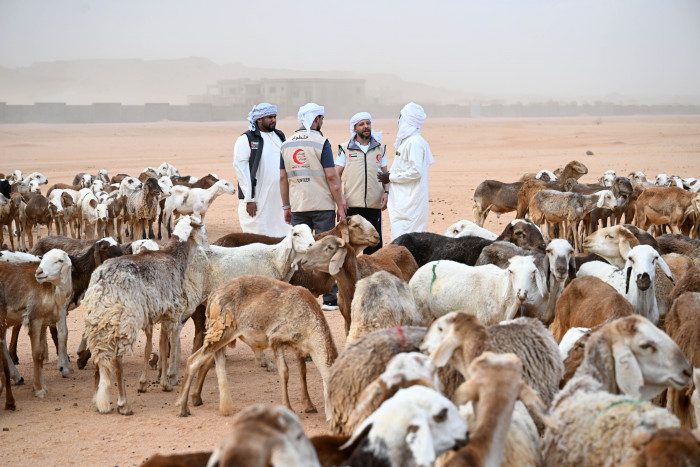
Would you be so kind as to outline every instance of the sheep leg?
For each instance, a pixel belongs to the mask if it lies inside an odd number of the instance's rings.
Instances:
[[[201,303],[195,310],[191,317],[194,324],[195,332],[193,340],[193,345],[192,350],[193,352],[199,349],[203,344],[205,331],[206,319],[206,313],[205,315],[206,305]]]
[[[55,328],[57,333],[57,340],[56,342],[58,358],[58,368],[64,378],[68,377],[72,371],[68,354],[67,349],[68,330],[67,325],[67,304],[61,311]],[[53,336],[53,328],[52,326],[52,338]]]
[[[147,380],[147,372],[150,365],[149,364],[150,357],[152,350],[152,332],[153,328],[151,324],[147,324],[144,329],[146,336],[146,340],[144,352],[144,364],[141,376],[140,375],[139,384],[137,390],[140,393],[146,392]]]
[[[11,328],[11,336],[9,348],[9,354],[13,363],[16,365],[20,363],[19,362],[17,352],[18,339],[21,328],[21,325],[16,325]]]
[[[117,381],[118,391],[117,412],[122,415],[132,415],[133,413],[127,401],[126,388],[123,375],[122,356],[118,356],[114,359],[115,377]]]
[[[159,363],[161,364],[160,375],[160,384],[163,391],[168,392],[172,391],[172,386],[168,377],[169,366],[168,368],[169,358],[169,351],[173,349],[168,349],[170,334],[172,331],[172,324],[163,320],[161,323],[161,331],[159,345],[160,358]]]
[[[106,356],[94,362],[96,363],[95,377],[97,384],[97,388],[94,400],[98,412],[103,413],[108,413],[111,411],[110,402],[110,396],[109,392],[111,385],[111,368],[107,365],[111,365],[105,362]]]
[[[178,319],[176,322],[171,325],[169,334],[170,340],[170,351],[167,376],[168,380],[171,385],[177,385],[178,381],[178,369],[180,357],[180,334],[182,325],[180,323]]]
[[[215,352],[214,356],[215,366],[218,384],[220,401],[219,402],[219,411],[222,416],[228,416],[233,414],[234,410],[234,405],[231,396],[226,373],[226,369],[225,346]]]
[[[317,413],[317,410],[313,404],[310,398],[308,391],[307,378],[306,364],[305,357],[301,353],[297,353],[296,357],[298,365],[301,383],[302,395],[302,400],[305,408],[304,409],[304,413]]]
[[[15,410],[15,401],[12,393],[10,369],[9,367],[10,361],[8,354],[4,351],[6,346],[5,343],[5,333],[4,324],[2,324],[3,329],[1,330],[2,334],[2,356],[0,356],[0,363],[2,367],[4,379],[5,393],[5,410]]]
[[[284,352],[282,348],[274,344],[273,348],[273,352],[277,362],[278,372],[280,378],[282,393],[283,404],[290,410],[294,411],[293,410],[290,403],[288,393],[288,380],[289,374],[288,369],[284,355]]]
[[[2,350],[5,358],[6,364],[10,373],[12,381],[17,385],[24,385],[24,380],[14,363],[13,363],[9,352],[6,344],[6,340],[4,340],[4,334],[3,336],[3,346]]]
[[[214,364],[214,356],[210,354],[205,363],[200,367],[196,377],[197,379],[195,390],[191,396],[192,404],[195,406],[199,406],[203,404],[201,396],[202,391],[204,382],[207,374]]]
[[[43,363],[46,352],[47,354],[46,343],[46,327],[41,320],[35,319],[30,321],[30,336],[34,370],[34,377],[33,384],[35,397],[43,398],[47,395],[47,390],[43,378]]]

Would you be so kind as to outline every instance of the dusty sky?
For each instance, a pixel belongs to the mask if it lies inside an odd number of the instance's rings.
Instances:
[[[345,1],[137,0],[43,0],[0,0],[0,66],[19,67],[38,61],[108,58],[165,59],[200,55],[221,63],[239,62],[247,66],[319,70],[346,70],[393,73],[404,79],[482,95],[541,96],[563,99],[602,97],[618,94],[643,99],[663,97],[700,96],[700,0],[619,0],[597,1],[515,0],[466,1],[364,0]]]

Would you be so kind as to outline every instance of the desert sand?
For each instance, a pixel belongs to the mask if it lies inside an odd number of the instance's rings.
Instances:
[[[423,131],[436,157],[430,172],[430,231],[441,233],[457,219],[472,219],[472,194],[478,183],[487,178],[509,182],[517,180],[523,173],[559,167],[576,158],[590,169],[582,181],[593,182],[608,168],[625,175],[634,170],[643,170],[651,179],[659,172],[700,177],[700,117],[661,117],[534,119],[510,120],[490,119],[428,119]],[[44,400],[32,396],[32,367],[28,336],[23,329],[19,346],[20,369],[27,384],[13,388],[17,403],[17,412],[0,411],[3,464],[58,465],[137,465],[152,454],[211,449],[228,430],[229,419],[218,415],[218,393],[213,370],[207,377],[203,392],[204,406],[192,407],[192,417],[177,418],[174,403],[178,392],[162,393],[152,372],[149,393],[136,394],[136,383],[141,367],[144,339],[143,335],[134,347],[134,354],[125,358],[125,376],[134,416],[98,415],[92,404],[94,366],[74,371],[68,378],[62,378],[56,368],[56,356],[52,347],[44,370],[49,393]],[[232,149],[235,138],[247,128],[244,122],[210,124],[164,122],[151,124],[35,125],[0,125],[0,172],[8,173],[15,169],[44,172],[51,182],[71,182],[75,173],[107,168],[111,175],[122,172],[137,175],[146,166],[156,166],[165,161],[175,164],[182,174],[200,176],[212,172],[232,181]],[[239,409],[254,403],[277,403],[281,400],[278,375],[255,366],[252,353],[244,344],[229,350],[227,371],[235,404]],[[223,196],[216,200],[206,219],[211,241],[229,232],[238,231],[237,196]],[[320,375],[310,363],[308,377],[311,396],[320,414],[299,414],[309,436],[326,432]],[[69,314],[69,350],[74,362],[82,330],[85,310],[78,308]],[[326,121],[322,130],[334,146],[350,137],[346,121]],[[337,311],[326,314],[340,352],[344,346],[342,319]],[[383,130],[390,155],[396,130],[396,120],[378,120],[373,129]],[[290,365],[290,398],[294,409],[301,410],[298,377],[294,365]],[[484,226],[498,233],[514,215],[491,216]],[[191,352],[192,325],[188,323],[183,332],[183,358]],[[296,127],[296,121],[288,119],[279,121],[277,127],[289,135]],[[389,239],[389,221],[385,213],[383,235]]]

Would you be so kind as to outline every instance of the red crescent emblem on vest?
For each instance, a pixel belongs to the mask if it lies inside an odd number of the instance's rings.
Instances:
[[[381,163],[382,154],[378,153],[376,157],[376,161],[377,163]]]
[[[303,165],[307,160],[304,152],[303,149],[298,149],[293,153],[292,158],[295,163],[299,165]]]

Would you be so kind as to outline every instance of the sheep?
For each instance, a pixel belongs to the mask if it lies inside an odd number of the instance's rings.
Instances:
[[[442,453],[463,446],[467,440],[467,423],[461,418],[457,409],[451,401],[436,391],[424,386],[416,385],[405,389],[401,389],[391,398],[387,400],[358,427],[350,438],[340,449],[356,446],[344,465],[356,466],[377,465],[398,465],[431,466]]]
[[[632,438],[645,431],[652,432],[660,428],[678,427],[678,419],[664,409],[653,406],[645,401],[652,398],[666,386],[681,387],[690,380],[691,367],[676,344],[665,334],[642,316],[632,315],[606,324],[593,334],[586,344],[584,360],[575,375],[553,401],[550,416],[554,422],[545,431],[543,450],[546,464],[566,466],[609,465],[621,465],[634,454]]]
[[[414,232],[401,235],[394,240],[392,244],[404,246],[410,251],[419,267],[424,265],[431,261],[440,260],[450,260],[469,265],[474,265],[481,251],[485,246],[489,245],[493,242],[479,237],[469,236],[457,238],[452,238],[429,232]]]
[[[613,286],[619,293],[623,294],[632,305],[636,313],[643,315],[654,323],[658,323],[660,314],[656,296],[654,283],[657,264],[670,280],[674,282],[673,274],[664,260],[653,248],[647,245],[638,245],[631,249],[628,254],[624,270],[619,270],[614,266],[595,261],[584,264],[578,271],[578,277],[589,276],[594,276]],[[633,281],[629,280],[634,277]]]
[[[523,184],[523,182],[506,183],[494,180],[485,180],[477,186],[474,192],[474,203],[473,207],[474,221],[482,228],[489,212],[493,211],[498,216],[503,213],[507,213],[516,210],[517,206],[517,195]]]
[[[535,263],[546,279],[546,292],[542,299],[525,305],[522,311],[525,316],[535,317],[547,324],[551,322],[554,316],[555,306],[567,280],[571,280],[576,277],[575,259],[571,245],[566,240],[554,239],[547,245],[545,254],[535,253],[534,258]],[[489,264],[493,264],[503,269],[508,267],[508,260],[515,256],[523,256],[531,253],[507,242],[497,241],[484,248],[476,264],[477,266]]]
[[[539,444],[539,436],[532,420],[521,405],[516,405],[518,399],[544,420],[544,407],[538,397],[522,378],[522,364],[517,356],[509,353],[498,354],[487,351],[472,361],[469,366],[467,379],[457,390],[455,398],[460,405],[460,412],[467,417],[467,422],[470,427],[470,442],[449,457],[444,465],[451,466],[496,465],[514,466],[521,465],[543,465]]]
[[[76,227],[76,221],[80,221],[80,206],[75,202],[79,199],[77,193],[72,193],[68,190],[54,190],[49,197],[50,203],[56,205],[58,209],[54,216],[54,220],[56,224],[56,231],[58,235],[67,235],[67,226],[73,235],[80,234]]]
[[[426,316],[439,317],[451,311],[461,310],[474,315],[485,324],[492,324],[514,318],[522,305],[540,300],[546,295],[545,278],[542,272],[538,270],[532,256],[518,256],[510,259],[508,268],[504,270],[492,265],[474,267],[448,260],[431,262],[419,268],[409,283],[419,312]]]
[[[164,358],[159,382],[164,391],[170,391],[177,376],[177,366],[179,359],[179,334],[183,316],[188,317],[197,305],[202,302],[208,265],[208,260],[201,246],[206,247],[206,232],[199,219],[185,216],[176,224],[175,235],[162,250],[110,259],[93,273],[83,301],[88,312],[85,318],[85,336],[96,367],[97,389],[94,400],[99,413],[110,412],[109,390],[113,374],[117,379],[119,394],[117,410],[120,414],[127,415],[132,413],[127,400],[121,362],[124,353],[131,350],[140,330],[144,329],[147,334],[144,368],[139,383],[139,392],[144,392],[146,385],[146,373],[150,356],[150,331],[153,323],[161,322],[160,354],[164,357],[170,344],[170,362]]]
[[[536,391],[544,404],[548,407],[556,392],[564,369],[556,343],[546,328],[537,320],[530,318],[520,318],[497,325],[486,327],[474,317],[461,312],[452,312],[439,318],[433,323],[423,339],[421,350],[429,354],[437,367],[443,367],[450,361],[453,367],[463,375],[467,375],[469,362],[487,350],[502,353],[515,353],[521,360],[524,368],[523,375],[527,384]]]
[[[575,251],[581,251],[578,230],[579,222],[596,207],[612,209],[616,206],[616,198],[611,190],[601,190],[589,196],[571,192],[561,192],[553,190],[541,190],[533,197],[529,205],[530,214],[534,223],[540,225],[545,223],[554,224],[564,222],[569,223],[569,232],[574,241]]]
[[[473,222],[468,220],[461,220],[451,225],[445,232],[444,235],[448,237],[453,237],[453,238],[465,236],[477,236],[489,240],[494,240],[499,236],[494,233],[477,225]]]
[[[15,250],[15,245],[13,231],[13,221],[14,223],[14,227],[19,233],[20,226],[18,220],[18,216],[22,200],[21,196],[18,194],[0,194],[0,222],[0,247],[4,241],[4,226],[7,227],[11,250]]]
[[[99,202],[96,196],[91,192],[89,188],[84,188],[79,193],[78,204],[80,208],[79,226],[79,230],[84,237],[91,240],[105,235],[105,229],[108,216],[107,206]]]
[[[519,189],[517,193],[516,208],[516,219],[523,219],[528,212],[528,208],[531,200],[538,191],[545,189],[551,189],[561,191],[565,191],[566,185],[575,182],[582,176],[589,172],[587,168],[584,164],[574,160],[569,162],[561,171],[557,180],[549,183],[539,180],[526,180]]]
[[[675,234],[665,234],[660,236],[656,239],[658,243],[658,249],[662,254],[675,253],[683,254],[695,258],[700,258],[700,239],[691,239],[685,235]]]
[[[67,325],[66,321],[67,311],[78,306],[90,280],[92,272],[107,259],[122,255],[122,249],[110,238],[105,238],[92,243],[87,249],[73,251],[64,249],[69,256],[72,265],[71,272],[71,280],[72,288],[70,300],[60,314],[58,322],[50,327],[51,335],[56,345],[59,357],[58,368],[64,378],[71,373],[68,354],[66,349],[67,345]],[[20,327],[14,326],[10,346],[10,354],[15,362],[17,362],[17,341]],[[63,249],[59,237],[46,237],[54,240],[52,248]],[[85,344],[82,342],[78,354]]]
[[[141,239],[154,238],[153,223],[157,218],[157,212],[159,207],[158,202],[159,198],[162,193],[160,186],[156,178],[149,178],[144,183],[142,188],[126,195],[127,199],[126,201],[125,216],[130,225],[131,240],[135,240],[135,233],[137,225],[141,227]],[[148,225],[148,237],[146,233],[146,225]]]
[[[5,390],[5,410],[16,410],[16,405],[12,391],[11,370],[10,372],[11,361],[7,352],[5,352],[6,346],[7,311],[7,306],[5,302],[5,293],[0,292],[0,366],[2,366],[2,384],[0,384],[0,391],[1,393],[3,386]]]
[[[209,207],[214,200],[219,196],[223,194],[235,194],[235,187],[231,182],[224,180],[219,180],[214,185],[207,189],[195,188],[190,188],[179,186],[174,186],[171,191],[171,195],[165,201],[163,217],[168,230],[168,235],[171,235],[170,222],[173,214],[196,214],[204,218]]]
[[[515,219],[505,226],[503,231],[496,240],[499,241],[508,241],[524,249],[536,252],[545,252],[546,245],[541,231],[539,227],[530,221],[522,219]]]
[[[290,347],[302,355],[308,353],[316,364],[323,382],[325,409],[328,418],[330,412],[328,389],[330,368],[337,357],[337,351],[328,326],[318,303],[308,290],[269,277],[259,276],[243,276],[232,280],[209,296],[206,313],[206,333],[203,345],[189,357],[180,395],[176,403],[181,417],[190,415],[187,402],[193,378],[197,373],[198,385],[193,396],[193,405],[201,405],[201,391],[209,360],[214,360],[219,384],[220,410],[221,415],[229,415],[234,411],[225,372],[225,347],[237,339],[243,340],[252,347],[261,350],[271,346],[277,361],[284,405],[291,410],[287,388],[288,372],[282,347]],[[305,412],[316,412],[306,390],[306,372],[304,358],[299,358]],[[277,311],[284,309],[284,316],[278,316]]]
[[[108,170],[104,168],[100,169],[99,169],[95,177],[94,178],[95,180],[99,180],[103,182],[105,186],[109,184],[110,182],[110,178],[108,174]]]
[[[66,309],[72,293],[71,261],[68,255],[61,250],[53,249],[46,253],[39,264],[33,263],[14,264],[8,263],[0,263],[0,303],[3,307],[7,325],[27,324],[30,332],[32,355],[34,363],[34,377],[33,384],[35,397],[46,397],[47,389],[43,379],[43,363],[48,351],[45,340],[46,328],[49,324],[56,323],[62,311]]]
[[[393,261],[383,261],[373,255],[367,255],[355,256],[355,251],[346,238],[341,238],[334,235],[327,235],[314,243],[300,262],[300,266],[306,270],[316,270],[328,273],[335,278],[338,285],[338,298],[339,310],[345,321],[345,330],[347,335],[351,325],[351,305],[355,292],[357,280],[367,277],[377,271],[384,270],[399,278],[403,277],[402,272]]]
[[[95,240],[81,239],[76,239],[64,236],[58,235],[53,236],[49,235],[38,240],[30,253],[37,256],[42,256],[48,251],[54,248],[60,249],[66,252],[70,255],[80,255],[93,246],[96,242]],[[112,237],[105,237],[97,241],[104,241],[111,246],[115,246],[119,244]]]
[[[29,253],[9,251],[7,250],[2,250],[0,253],[0,262],[16,263],[41,262],[41,257]]]
[[[560,340],[559,345],[560,354],[563,361],[566,361],[570,354],[573,349],[579,341],[591,328],[577,327],[570,327],[564,335]]]
[[[368,277],[361,279],[356,283],[354,297],[352,298],[350,326],[346,341],[346,346],[367,334],[378,329],[400,325],[427,325],[426,320],[418,312],[410,289],[407,284],[395,276],[385,271],[378,271]]]
[[[665,319],[665,329],[668,334],[680,348],[693,367],[700,368],[700,293],[694,292],[689,292],[677,297]],[[694,388],[692,383],[689,388],[677,389],[669,387],[667,398],[667,408],[678,417],[683,427],[688,428],[698,428],[698,420],[695,419],[690,398]]]
[[[572,328],[592,328],[612,320],[634,314],[634,309],[629,301],[612,286],[593,276],[583,276],[575,279],[565,288],[556,305],[556,312],[550,329],[556,341],[561,342],[567,332]]]
[[[90,188],[94,180],[93,176],[89,174],[84,172],[79,172],[81,173],[76,174],[73,180],[72,184],[75,186],[80,186],[80,188]]]
[[[655,178],[654,185],[662,187],[666,187],[670,185],[669,184],[670,180],[668,175],[664,173],[659,173]]]
[[[602,176],[598,179],[598,183],[603,186],[607,187],[611,187],[617,177],[616,173],[614,170],[610,169],[610,170],[605,171]]]
[[[541,180],[547,182],[554,182],[558,180],[558,177],[551,171],[544,169],[546,170],[540,170],[535,176],[536,179]]]
[[[642,244],[649,245],[656,250],[662,252],[656,240],[646,232],[639,229],[635,226],[627,224],[602,228],[592,233],[585,238],[582,244],[584,250],[588,252],[596,254],[602,257],[611,264],[623,269],[626,260],[626,255],[632,247]]]
[[[39,224],[47,225],[49,235],[51,232],[50,226],[54,216],[57,211],[57,207],[41,194],[30,194],[25,202],[20,204],[19,215],[21,230],[24,234],[21,238],[21,248],[26,251],[33,246],[34,241],[32,231]]]
[[[644,190],[639,196],[635,204],[636,208],[636,222],[639,227],[646,230],[652,225],[658,226],[668,224],[673,234],[682,234],[681,227],[690,214],[697,216],[700,211],[700,194],[688,192],[680,188],[674,187],[655,187]]]

